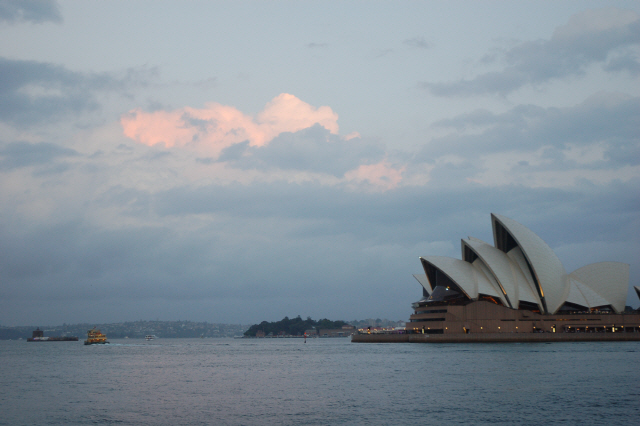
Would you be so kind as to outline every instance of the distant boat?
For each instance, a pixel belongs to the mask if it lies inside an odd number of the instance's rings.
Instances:
[[[84,342],[85,345],[100,344],[104,344],[108,343],[106,335],[101,332],[100,330],[95,327],[93,329],[89,330],[88,329],[87,335],[88,333],[88,338]]]
[[[64,336],[46,337],[43,335],[43,331],[38,328],[34,332],[33,330],[32,337],[27,339],[28,342],[54,341],[78,341],[78,337],[72,336]]]
[[[149,341],[152,340],[153,340],[157,337],[154,335],[146,335],[145,338],[145,340]]]

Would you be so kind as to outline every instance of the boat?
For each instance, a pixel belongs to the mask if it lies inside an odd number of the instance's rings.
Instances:
[[[89,330],[88,329],[87,335],[88,333],[88,338],[84,342],[85,345],[100,344],[104,344],[108,343],[106,335],[101,332],[100,330],[95,327],[93,329]]]
[[[37,330],[33,331],[32,337],[27,339],[28,342],[55,341],[78,341],[78,337],[74,336],[60,336],[44,337],[42,329],[41,331],[38,326]]]
[[[146,335],[145,338],[145,340],[149,341],[152,340],[153,340],[157,337],[154,335]]]

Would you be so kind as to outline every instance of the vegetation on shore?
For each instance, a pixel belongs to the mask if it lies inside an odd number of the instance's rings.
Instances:
[[[309,317],[305,320],[298,316],[292,319],[285,317],[280,321],[274,322],[270,322],[264,321],[259,324],[253,325],[243,334],[248,337],[255,337],[258,331],[263,331],[267,335],[271,334],[276,335],[282,332],[286,335],[303,335],[305,331],[315,328],[316,330],[323,329],[336,329],[348,324],[344,321],[333,321],[326,319],[321,319],[318,321],[314,321]]]

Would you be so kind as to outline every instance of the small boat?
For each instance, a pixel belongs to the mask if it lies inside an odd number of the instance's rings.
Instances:
[[[106,335],[102,334],[102,332],[98,329],[95,326],[92,330],[88,330],[87,335],[88,333],[88,338],[84,342],[85,345],[100,344],[104,344],[108,343]]]
[[[145,340],[149,341],[152,340],[153,340],[157,337],[154,335],[146,335],[145,338]]]

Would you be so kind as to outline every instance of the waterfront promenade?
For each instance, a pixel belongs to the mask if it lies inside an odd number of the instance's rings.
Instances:
[[[515,343],[538,342],[583,342],[606,341],[640,341],[640,332],[616,332],[614,333],[495,333],[459,334],[360,334],[352,335],[352,342],[359,343]]]

